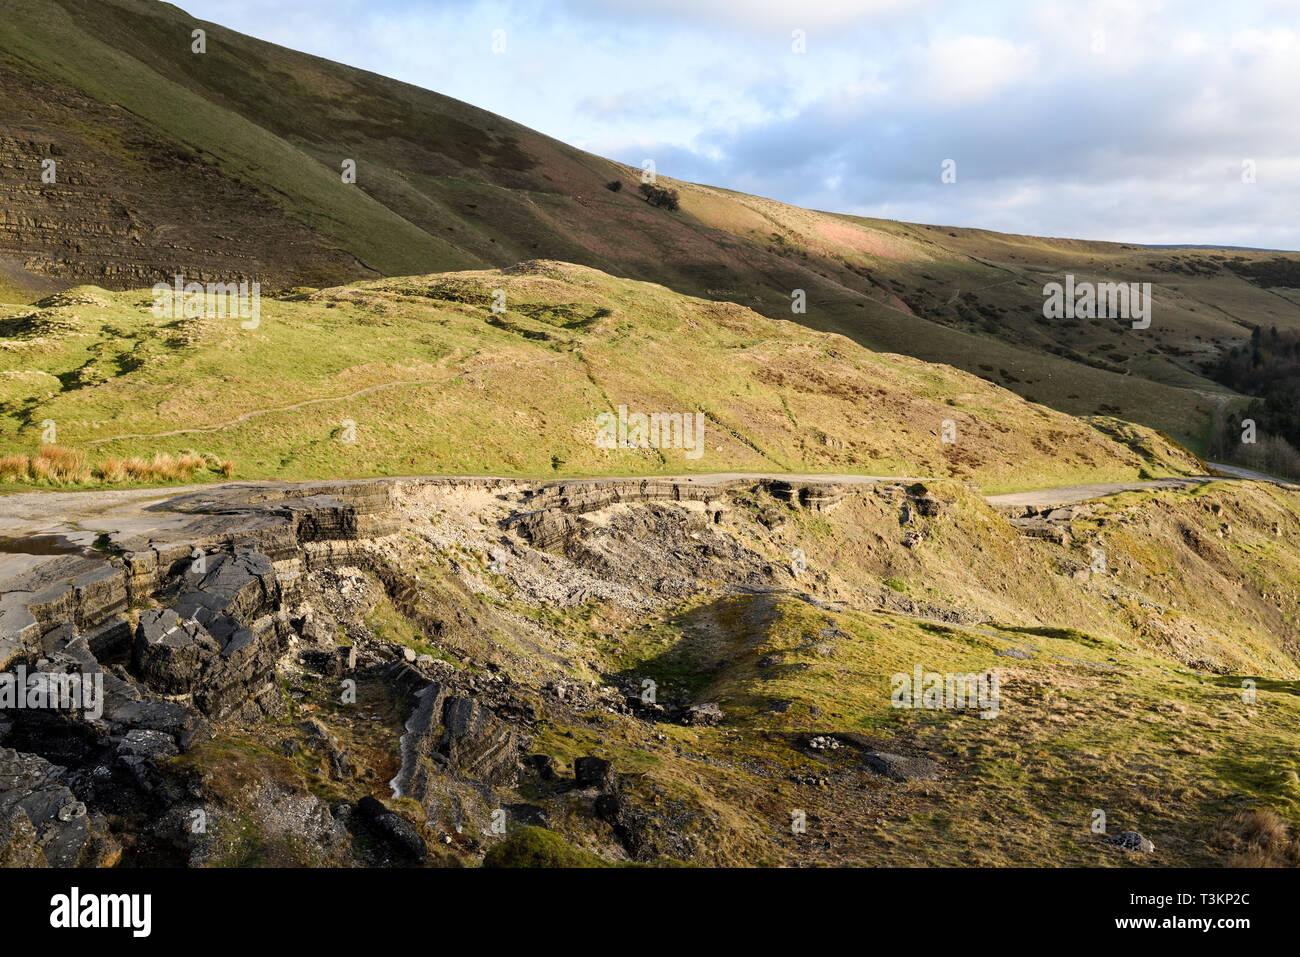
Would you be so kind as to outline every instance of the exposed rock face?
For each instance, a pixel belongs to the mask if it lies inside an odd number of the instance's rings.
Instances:
[[[683,482],[647,480],[561,483],[542,487],[526,497],[529,510],[515,517],[514,527],[522,537],[536,548],[547,550],[560,548],[577,536],[581,526],[574,517],[619,504],[657,502],[704,502],[710,522],[720,522],[725,487],[700,485]]]
[[[1030,537],[1039,538],[1064,546],[1069,545],[1074,539],[1075,530],[1072,524],[1076,519],[1088,517],[1095,510],[1092,506],[1084,504],[1072,506],[1040,508],[1032,506],[1022,507],[1000,508],[1010,524],[1022,534]]]
[[[30,561],[4,582],[0,610],[0,666],[37,672],[85,675],[103,684],[96,708],[16,710],[0,717],[0,859],[12,863],[93,866],[116,861],[119,848],[105,836],[100,809],[144,818],[144,844],[174,848],[200,864],[212,854],[171,813],[195,785],[171,761],[212,736],[214,722],[256,719],[282,709],[275,668],[297,636],[291,611],[303,564],[353,556],[361,535],[383,536],[396,527],[389,485],[317,486],[309,496],[298,490],[246,486],[177,497],[171,507],[194,518],[163,541],[123,536],[107,554],[90,551]],[[331,839],[338,826],[317,799],[273,786],[259,811],[272,829],[291,807],[332,855],[348,844]],[[351,761],[326,731],[310,739],[327,755],[332,775],[342,780],[352,773]],[[329,654],[340,672],[356,664],[355,649],[338,655],[329,642]],[[133,626],[126,613],[130,601],[164,603],[139,612]],[[459,717],[469,739],[485,733],[471,714]],[[323,644],[328,621],[313,621],[312,643]]]
[[[68,770],[36,756],[0,747],[0,866],[96,867],[114,863],[121,849],[107,833],[107,827],[102,815],[91,815],[64,782]]]
[[[191,694],[197,686],[200,674],[207,662],[220,654],[221,646],[202,625],[192,619],[181,620],[173,609],[146,610],[140,615],[134,652],[136,671],[149,687],[164,694]]]
[[[687,482],[646,479],[640,480],[631,479],[596,482],[558,483],[541,487],[528,496],[527,503],[531,510],[556,509],[565,513],[578,515],[619,504],[659,501],[718,503],[723,499],[725,486],[695,484]]]
[[[595,756],[585,756],[574,760],[575,785],[580,788],[606,788],[612,784],[611,766],[609,761]]]
[[[543,509],[520,517],[515,524],[515,528],[523,538],[536,548],[543,550],[552,550],[562,547],[575,536],[579,527],[577,521],[559,509]]]
[[[803,507],[818,511],[830,511],[842,501],[847,491],[843,485],[824,483],[799,483],[781,480],[768,479],[759,483],[775,498],[796,507]]]
[[[518,772],[518,739],[516,733],[476,700],[456,695],[447,700],[443,718],[444,733],[435,746],[434,756],[444,755],[446,769],[492,785],[514,784]]]
[[[538,718],[574,724],[593,713],[710,726],[725,720],[716,702],[645,704],[629,689],[556,677],[553,661],[523,675],[537,683],[533,694],[511,690],[516,675],[491,656],[495,637],[454,589],[440,597],[410,559],[411,502],[492,498],[494,522],[512,562],[498,577],[522,589],[568,587],[572,594],[533,596],[538,604],[570,607],[596,598],[631,610],[654,609],[722,581],[742,591],[788,587],[793,572],[758,552],[763,543],[728,533],[721,523],[734,499],[750,505],[758,483],[746,480],[714,487],[670,480],[509,487],[485,497],[475,480],[397,480],[301,486],[247,484],[209,488],[170,499],[160,524],[147,517],[111,538],[111,547],[0,563],[0,649],[5,666],[93,675],[103,683],[102,714],[65,710],[0,714],[0,746],[26,770],[0,781],[0,854],[13,863],[113,863],[119,851],[101,827],[106,814],[124,821],[126,863],[236,864],[261,860],[258,841],[244,848],[238,836],[251,819],[278,849],[276,863],[299,863],[291,845],[308,846],[314,863],[420,863],[437,843],[474,848],[489,817],[509,806],[512,822],[545,820],[551,804],[521,805],[512,794]],[[575,765],[576,784],[633,858],[690,855],[674,828],[698,818],[698,810],[625,786],[604,759],[590,754]],[[425,809],[419,821],[359,795],[390,776],[392,716],[406,714],[393,792]],[[455,664],[435,659],[369,622],[378,595],[416,634],[455,655]],[[826,508],[841,493],[798,485],[789,492],[794,508]],[[329,807],[303,783],[305,776],[324,775],[348,796]],[[296,699],[304,709],[297,722],[266,725],[251,739],[248,728]],[[536,755],[537,780],[562,793],[554,759]],[[371,683],[349,706],[331,709],[337,685]],[[487,638],[470,656],[454,648],[468,634]],[[454,564],[469,554],[452,542],[436,546]],[[421,491],[424,484],[464,487],[467,492]],[[199,812],[210,830],[193,831],[190,816]]]
[[[789,571],[776,569],[768,561],[720,530],[707,513],[685,509],[682,505],[654,503],[632,510],[611,512],[599,523],[562,516],[565,521],[573,523],[557,547],[566,558],[589,573],[605,587],[618,586],[658,601],[682,598],[698,590],[702,581],[724,579],[755,588],[770,587],[774,579],[789,576]]]
[[[428,792],[429,761],[442,772],[492,786],[513,785],[517,778],[519,767],[519,737],[515,731],[479,702],[467,696],[455,694],[445,685],[429,681],[414,694],[415,707],[406,725],[406,733],[401,740],[402,768],[392,785],[397,796],[410,796],[423,802]]]
[[[416,864],[423,862],[428,853],[427,843],[411,823],[373,797],[364,797],[358,802],[357,810],[370,829],[383,841],[399,861]]]
[[[0,85],[7,93],[0,105],[0,148],[0,257],[17,261],[39,274],[120,289],[145,288],[178,272],[203,282],[211,278],[311,282],[368,273],[355,259],[326,243],[254,189],[222,174],[195,154],[161,138],[127,109],[95,101],[74,88],[56,85],[29,74],[0,67]],[[121,155],[105,143],[130,143],[134,156],[152,155],[155,161],[124,167]],[[56,162],[56,182],[42,182],[43,160]],[[100,132],[93,138],[82,132],[92,128]]]
[[[272,616],[279,606],[279,586],[269,559],[254,551],[234,556],[218,555],[193,589],[182,593],[172,608],[142,612],[137,628],[134,650],[134,668],[148,687],[165,695],[192,695],[196,707],[208,716],[223,718],[255,701],[273,708],[270,690],[276,660],[286,651],[289,629],[284,619]],[[197,575],[187,574],[183,585],[189,585]]]

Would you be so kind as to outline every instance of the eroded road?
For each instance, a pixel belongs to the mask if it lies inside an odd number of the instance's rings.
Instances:
[[[885,482],[908,483],[925,478],[842,474],[711,473],[697,475],[610,477],[539,482],[526,479],[489,476],[417,476],[337,481],[274,482],[240,482],[131,490],[23,492],[0,496],[0,596],[6,591],[5,582],[63,554],[93,555],[97,540],[165,542],[192,533],[197,513],[205,513],[210,524],[223,499],[253,500],[308,499],[348,487],[416,483],[494,483],[503,487],[564,488],[576,489],[641,481],[700,488],[719,489],[754,482],[788,483],[793,486],[840,485],[869,485]],[[1003,511],[1059,508],[1126,492],[1194,487],[1216,481],[1266,481],[1283,484],[1280,480],[1256,472],[1212,463],[1226,475],[1185,477],[1133,482],[1081,485],[985,496],[990,505]]]

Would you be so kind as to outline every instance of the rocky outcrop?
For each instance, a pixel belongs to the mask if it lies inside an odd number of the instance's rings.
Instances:
[[[34,755],[0,747],[0,866],[95,867],[115,863],[121,848],[109,834],[103,815],[91,814],[66,784],[67,769]]]
[[[709,522],[720,522],[725,505],[725,490],[736,483],[715,486],[654,479],[564,483],[544,486],[524,494],[528,510],[512,516],[508,524],[536,549],[549,550],[560,548],[575,537],[582,527],[574,517],[620,504],[658,502],[703,502]]]
[[[103,836],[100,818],[86,812],[87,803],[108,812],[148,817],[147,832],[186,834],[167,814],[190,788],[171,761],[212,736],[213,722],[256,719],[283,709],[276,668],[306,618],[292,615],[303,566],[356,556],[358,548],[396,529],[389,483],[339,483],[318,487],[232,486],[176,497],[167,507],[189,519],[148,536],[121,532],[106,550],[37,557],[4,582],[0,610],[0,666],[42,676],[66,674],[102,688],[96,700],[72,707],[6,711],[0,718],[0,854],[14,863],[91,866],[116,861],[117,847]],[[327,754],[333,776],[346,779],[352,769],[346,755],[325,731],[314,739]],[[465,743],[487,735],[483,719],[471,711],[454,715]],[[199,853],[192,841],[159,837],[161,842]],[[337,658],[337,672],[356,664],[355,651]],[[311,643],[320,644],[322,623],[313,621]],[[452,748],[448,756],[473,765],[472,757]],[[283,802],[268,801],[266,813],[274,816]],[[130,613],[131,603],[155,605]]]
[[[375,836],[381,840],[398,863],[420,864],[424,861],[428,853],[427,843],[413,824],[401,815],[391,810],[375,798],[367,796],[362,798],[357,805],[358,814]]]
[[[216,556],[201,579],[194,573],[186,575],[182,586],[194,586],[182,592],[170,608],[142,612],[137,626],[133,658],[134,668],[148,688],[166,695],[189,695],[201,713],[219,719],[250,708],[273,712],[277,703],[272,685],[276,661],[285,653],[291,630],[280,608],[280,588],[268,557],[256,552],[244,552],[235,556]]]
[[[574,770],[575,786],[579,788],[609,788],[613,783],[610,761],[599,757],[590,755],[577,758],[574,763]]]
[[[802,482],[770,479],[760,481],[760,485],[774,498],[795,507],[801,507],[819,511],[830,511],[841,502],[849,490],[843,484]]]
[[[1076,534],[1072,523],[1077,519],[1091,515],[1095,510],[1091,505],[1080,505],[1040,508],[1033,506],[998,507],[1011,526],[1027,537],[1040,538],[1064,546],[1071,544]]]
[[[685,502],[690,501],[719,505],[724,498],[726,488],[739,483],[716,485],[697,484],[692,482],[648,479],[586,481],[545,485],[527,494],[526,503],[532,511],[555,509],[570,514],[578,515],[619,504],[665,501]]]
[[[403,666],[404,676],[397,676],[397,681],[422,685],[412,694],[415,704],[400,742],[401,770],[392,783],[395,796],[410,796],[421,802],[426,798],[431,770],[491,786],[514,785],[519,771],[520,743],[517,731],[474,698],[453,692],[447,685],[437,682],[422,682],[413,670]]]
[[[7,93],[0,103],[0,258],[24,264],[32,272],[76,283],[89,282],[117,289],[144,289],[179,272],[196,281],[249,278],[265,283],[338,281],[340,276],[369,273],[355,259],[319,237],[254,188],[222,173],[199,155],[165,139],[128,109],[97,101],[78,90],[0,65],[0,87]],[[110,143],[130,143],[132,157],[149,157],[145,162],[128,162]],[[43,180],[46,159],[56,163],[53,183]]]
[[[929,758],[905,756],[879,751],[869,751],[863,755],[864,762],[873,772],[896,781],[905,782],[917,780],[928,780],[937,777],[939,765]]]
[[[1128,851],[1136,851],[1142,853],[1153,853],[1155,849],[1153,842],[1142,836],[1139,832],[1130,830],[1103,838],[1103,843]]]

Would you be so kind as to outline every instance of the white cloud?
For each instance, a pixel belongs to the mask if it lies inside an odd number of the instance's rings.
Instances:
[[[930,0],[816,0],[799,4],[784,0],[615,0],[572,0],[566,5],[575,12],[633,17],[643,16],[661,23],[704,22],[740,29],[783,30],[838,27],[862,23],[907,11],[915,13]]]
[[[1002,38],[985,36],[959,36],[935,41],[909,60],[908,76],[895,87],[894,95],[905,96],[915,93],[939,104],[961,104],[984,100],[1032,77],[1039,69],[1037,50],[1031,44],[1018,44]]]

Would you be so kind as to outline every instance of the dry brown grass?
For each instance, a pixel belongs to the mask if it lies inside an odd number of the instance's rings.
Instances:
[[[1229,851],[1228,865],[1234,867],[1258,868],[1263,867],[1292,867],[1300,865],[1300,841],[1296,837],[1289,822],[1268,806],[1239,812],[1221,824],[1212,843]]]
[[[118,484],[128,482],[154,483],[192,480],[197,473],[206,468],[225,477],[233,476],[236,463],[190,450],[175,456],[165,453],[157,453],[151,458],[135,457],[129,458],[109,457],[91,466],[81,451],[53,445],[45,445],[33,456],[18,454],[0,457],[0,482],[26,483],[44,485]]]
[[[125,481],[127,477],[127,473],[124,460],[116,457],[109,457],[100,462],[96,468],[96,475],[102,481],[108,483],[115,483]]]
[[[0,480],[20,482],[28,481],[54,485],[81,484],[89,480],[92,474],[81,452],[56,445],[43,445],[34,457],[20,454],[7,456],[0,460]]]
[[[130,477],[139,481],[169,481],[192,478],[194,472],[202,462],[187,458],[176,458],[164,453],[158,453],[150,460],[134,458],[127,461],[127,472]]]
[[[29,477],[29,459],[27,455],[17,454],[0,457],[0,481],[12,482],[23,481]]]

